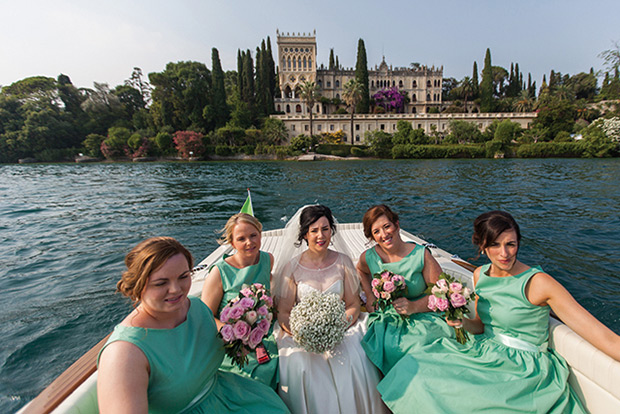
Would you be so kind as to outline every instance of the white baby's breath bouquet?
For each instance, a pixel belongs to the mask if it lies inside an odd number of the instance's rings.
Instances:
[[[291,309],[290,320],[291,331],[296,342],[309,352],[322,353],[334,349],[342,340],[348,324],[345,311],[345,304],[338,295],[331,293],[311,292],[304,296],[300,302]]]

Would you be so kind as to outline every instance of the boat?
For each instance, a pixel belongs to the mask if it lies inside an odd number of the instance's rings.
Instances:
[[[589,412],[595,414],[620,413],[620,363],[598,350],[557,319],[550,317],[550,339],[549,346],[561,354],[569,364],[570,372],[569,382]],[[42,413],[67,414],[89,414],[98,412],[97,404],[96,385],[97,378],[96,359],[99,351],[107,341],[105,337],[65,371],[34,399],[17,412],[20,414]],[[471,286],[475,266],[420,238],[406,231],[401,229],[402,239],[426,246],[430,250],[444,271]],[[333,249],[346,254],[355,262],[362,252],[373,245],[364,237],[362,223],[338,223],[339,237],[333,239]],[[190,295],[200,296],[203,283],[211,266],[225,254],[232,254],[232,247],[224,244],[214,251],[194,268],[193,281]],[[262,232],[262,250],[272,253],[276,259],[275,268],[282,257],[279,253],[286,249],[282,242],[285,229],[277,229]]]

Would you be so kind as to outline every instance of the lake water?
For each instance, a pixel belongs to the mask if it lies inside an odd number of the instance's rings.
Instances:
[[[129,303],[114,292],[126,252],[142,239],[159,234],[175,237],[189,248],[198,262],[217,247],[215,233],[241,206],[250,187],[256,215],[267,230],[281,227],[300,205],[317,202],[328,205],[341,222],[359,221],[368,206],[381,202],[391,205],[401,218],[401,227],[467,260],[476,253],[470,241],[472,221],[478,214],[491,209],[503,209],[512,213],[520,224],[523,236],[520,259],[529,264],[538,264],[562,282],[582,305],[615,331],[620,334],[620,211],[620,159],[591,160],[569,159],[530,160],[506,159],[502,160],[389,160],[298,163],[294,162],[229,162],[126,164],[0,165],[0,412],[13,412],[28,402],[65,369],[109,332],[130,309]]]

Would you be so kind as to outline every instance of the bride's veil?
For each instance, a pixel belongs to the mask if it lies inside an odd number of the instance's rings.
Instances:
[[[290,218],[282,231],[280,246],[274,256],[274,262],[272,286],[272,293],[276,299],[285,297],[292,292],[291,285],[292,281],[291,276],[299,260],[300,256],[307,248],[307,244],[303,242],[298,245],[298,239],[300,223],[300,217],[303,210],[312,205],[304,205]],[[334,216],[334,222],[336,226],[336,232],[332,237],[332,242],[334,246],[346,246],[346,242],[338,230],[338,221]],[[359,281],[353,267],[349,265],[346,274],[346,278],[354,278],[355,284],[359,286]],[[340,251],[346,255],[348,252]]]

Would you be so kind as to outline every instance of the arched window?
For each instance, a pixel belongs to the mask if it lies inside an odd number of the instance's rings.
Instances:
[[[285,98],[291,98],[292,96],[292,91],[289,85],[287,85],[284,91]]]
[[[336,99],[340,99],[340,95],[338,94],[336,94]]]
[[[416,102],[417,100],[416,94],[414,94],[416,93],[412,94],[411,100],[412,102]]]
[[[429,94],[427,94],[427,98],[426,99],[427,101],[431,101],[431,95]]]
[[[308,60],[308,65],[309,69],[312,69],[312,60],[310,57]]]
[[[307,65],[306,58],[305,56],[303,59],[303,66],[304,70],[307,68],[306,63]]]
[[[427,82],[427,86],[428,88],[432,87],[431,81],[429,79]]]
[[[319,88],[322,88],[322,79],[318,79],[317,82],[317,86],[318,84]]]
[[[286,107],[286,112],[289,113],[290,113],[290,105],[287,104]]]
[[[416,112],[416,107],[414,107],[412,108],[412,112],[414,115],[417,111]]]
[[[280,112],[281,110],[281,108],[279,104],[277,106],[277,112]]]
[[[402,80],[399,80],[399,88],[402,88],[403,87],[403,83]]]
[[[295,108],[296,112],[297,113],[301,113],[302,111],[301,105],[299,104],[297,104]]]
[[[339,80],[336,80],[335,83],[335,87],[338,88],[340,87],[340,83]]]
[[[298,57],[298,67],[300,71],[302,68],[302,62],[301,57]]]
[[[296,70],[296,65],[297,61],[294,57],[293,59],[293,70]]]
[[[392,87],[395,87],[395,82],[393,79],[392,83]]]
[[[374,81],[375,80],[371,81],[371,88],[373,88],[373,90],[375,86],[374,85]]]
[[[413,80],[412,84],[412,88],[417,88],[417,81],[415,80]]]
[[[291,60],[289,56],[288,61],[288,70],[291,70]]]

